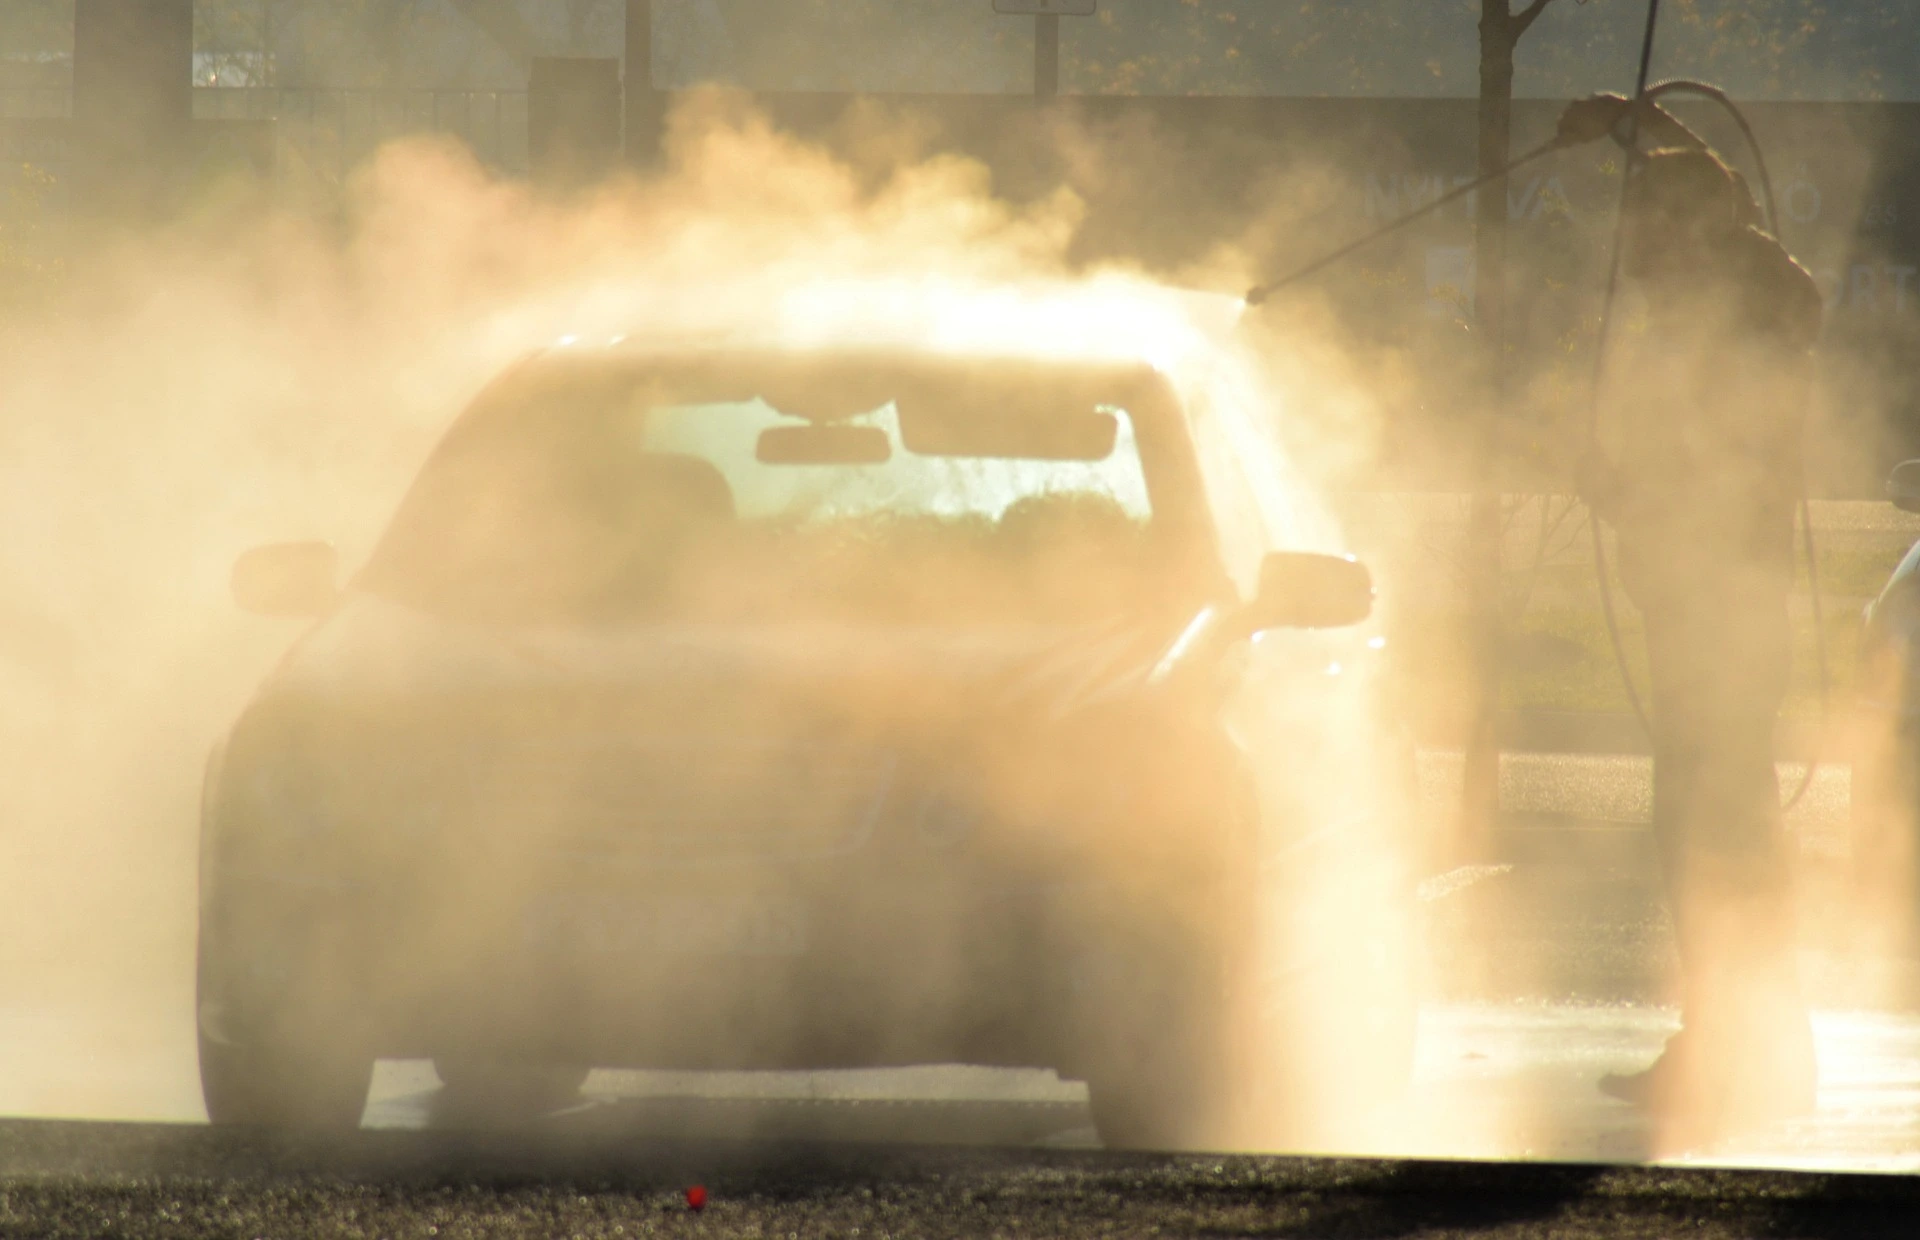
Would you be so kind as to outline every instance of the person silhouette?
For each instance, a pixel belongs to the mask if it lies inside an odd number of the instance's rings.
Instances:
[[[1650,1112],[1663,1153],[1696,1147],[1814,1108],[1816,1065],[1810,1022],[1797,977],[1792,890],[1773,750],[1773,732],[1790,668],[1794,514],[1803,489],[1803,427],[1824,303],[1811,276],[1763,229],[1746,183],[1696,136],[1654,104],[1601,95],[1574,103],[1562,117],[1562,135],[1651,140],[1662,145],[1630,163],[1620,268],[1645,301],[1644,328],[1631,343],[1630,378],[1613,386],[1619,398],[1617,460],[1591,444],[1577,469],[1580,494],[1616,534],[1620,579],[1644,622],[1654,747],[1653,827],[1681,965],[1681,1028],[1649,1069],[1602,1078],[1601,1089]]]

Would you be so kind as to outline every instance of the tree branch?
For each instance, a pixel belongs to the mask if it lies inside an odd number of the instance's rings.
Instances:
[[[1512,39],[1516,44],[1527,30],[1548,6],[1553,0],[1531,0],[1527,7],[1512,16],[1510,29]]]

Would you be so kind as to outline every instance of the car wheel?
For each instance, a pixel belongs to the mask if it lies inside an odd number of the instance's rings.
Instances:
[[[364,1110],[374,1067],[374,1056],[340,1052],[321,1052],[276,1041],[237,1045],[221,1043],[202,1032],[199,1037],[199,1064],[203,1099],[210,1122],[221,1125],[244,1124],[307,1130],[343,1130],[357,1127]]]
[[[203,922],[197,949],[196,1000],[198,1055],[203,1100],[210,1122],[318,1130],[357,1128],[365,1107],[376,1056],[338,1015],[339,1005],[318,1002],[297,969],[274,979],[271,988],[246,985],[244,971],[226,954],[219,936]]]
[[[1366,1141],[1369,1127],[1404,1094],[1413,1066],[1418,1016],[1411,912],[1397,908],[1382,914],[1378,935],[1365,943],[1342,942],[1313,969],[1281,980],[1262,976],[1228,945],[1153,955],[1134,953],[1131,985],[1109,988],[1096,1056],[1087,1073],[1093,1122],[1104,1143],[1113,1148],[1179,1150],[1339,1148]]]
[[[1122,941],[1111,924],[1114,939],[1089,987],[1093,1001],[1087,1010],[1092,1026],[1083,1031],[1090,1110],[1100,1139],[1110,1148],[1161,1150],[1219,1149],[1236,1143],[1242,1113],[1263,1095],[1259,1055],[1249,1053],[1260,1041],[1247,1019],[1258,1010],[1245,1002],[1246,971],[1238,967],[1227,937],[1201,942],[1172,930]]]
[[[1191,1013],[1171,1012],[1160,1022],[1138,1022],[1122,1036],[1123,1045],[1106,1048],[1100,1066],[1088,1074],[1089,1104],[1095,1129],[1106,1148],[1161,1151],[1217,1149],[1232,1145],[1231,1075],[1216,1047],[1226,1032],[1221,1026]]]

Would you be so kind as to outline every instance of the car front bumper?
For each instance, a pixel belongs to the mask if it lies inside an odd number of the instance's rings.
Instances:
[[[1178,931],[1154,927],[1158,912],[1106,885],[1028,879],[955,864],[942,873],[806,875],[787,870],[678,872],[640,882],[578,876],[564,885],[542,881],[514,891],[329,884],[296,875],[222,873],[202,934],[223,958],[220,975],[244,982],[203,988],[202,1026],[223,1039],[240,1038],[261,1009],[285,1004],[292,988],[318,986],[324,995],[309,1009],[339,1014],[382,1056],[421,1056],[461,1051],[612,1066],[705,1069],[823,1068],[953,1061],[1071,1068],[1075,1050],[1121,939],[1171,948]]]

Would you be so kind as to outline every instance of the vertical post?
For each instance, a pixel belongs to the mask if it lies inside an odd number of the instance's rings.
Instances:
[[[528,100],[528,153],[530,170],[536,180],[558,189],[586,185],[608,174],[619,163],[622,152],[622,95],[620,63],[612,59],[534,57],[530,64]]]
[[[627,0],[624,43],[624,155],[629,166],[644,168],[656,162],[660,155],[664,124],[664,97],[654,87],[652,79],[653,47],[653,0]]]
[[[1050,100],[1058,94],[1060,18],[1058,13],[1042,13],[1035,16],[1035,44],[1034,95],[1037,100]]]
[[[261,87],[278,85],[279,79],[274,54],[273,29],[273,0],[260,0],[260,69],[259,78],[254,84]]]
[[[1499,756],[1496,726],[1501,691],[1504,636],[1502,487],[1499,472],[1499,436],[1504,416],[1507,318],[1505,261],[1507,245],[1508,191],[1505,178],[1492,181],[1476,194],[1474,299],[1485,379],[1485,397],[1473,428],[1474,476],[1465,550],[1473,697],[1465,748],[1461,812],[1453,861],[1481,859],[1490,849],[1499,807]],[[1482,0],[1477,168],[1480,176],[1495,176],[1509,160],[1516,24],[1507,0]]]
[[[192,104],[192,0],[78,0],[74,12],[73,130],[75,139],[74,192],[77,205],[95,216],[135,218],[164,211],[189,154]]]
[[[1058,94],[1060,53],[1060,18],[1064,16],[1091,17],[1097,10],[1097,0],[993,0],[992,9],[997,14],[1012,16],[1032,15],[1034,19],[1034,60],[1033,93],[1037,101],[1051,100]]]

